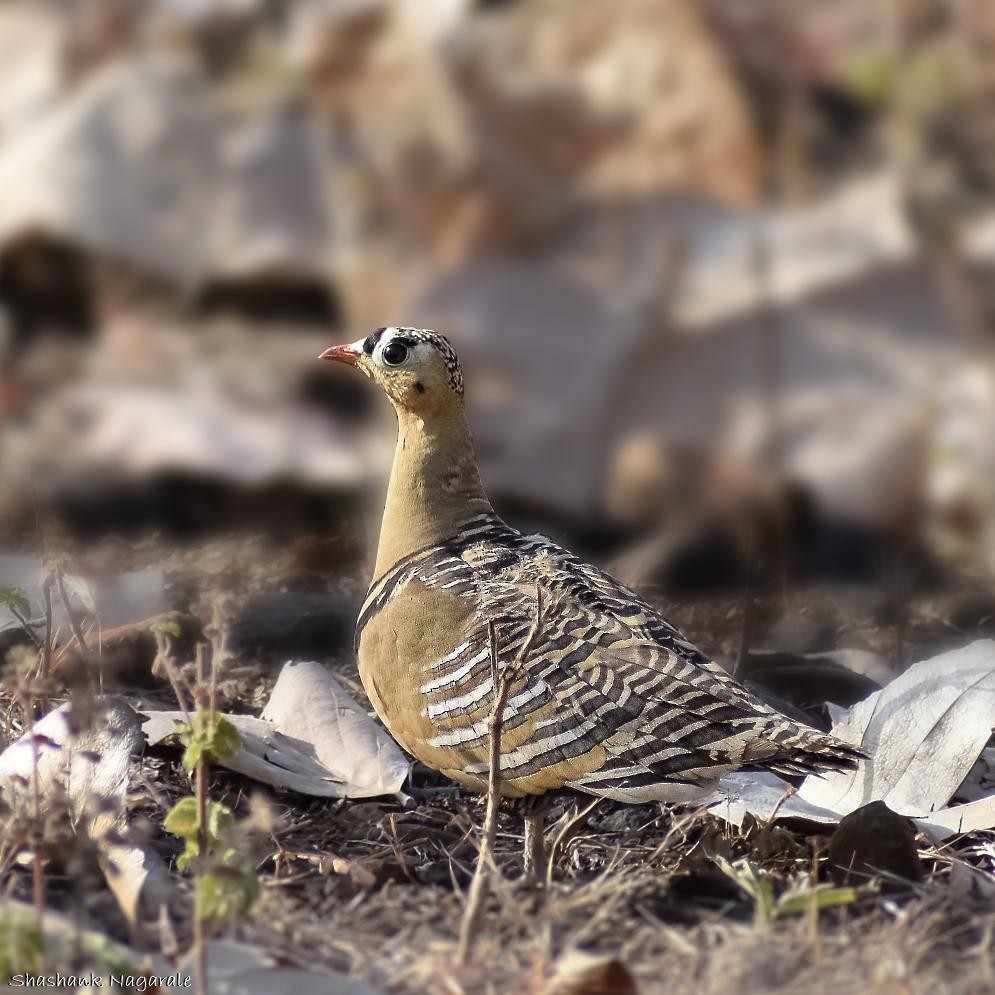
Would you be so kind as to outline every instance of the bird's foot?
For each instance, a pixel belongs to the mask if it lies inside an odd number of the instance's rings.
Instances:
[[[545,840],[545,820],[550,804],[550,799],[545,796],[532,796],[523,800],[522,806],[524,814],[524,872],[523,881],[531,887],[540,887],[546,884],[548,873],[548,855]]]

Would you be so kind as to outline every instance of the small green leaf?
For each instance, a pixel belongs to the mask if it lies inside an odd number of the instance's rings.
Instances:
[[[178,730],[179,737],[185,748],[182,760],[183,766],[188,770],[193,770],[202,759],[227,760],[234,756],[241,744],[241,737],[232,723],[223,717],[204,711],[197,711],[189,724],[180,726]]]
[[[181,759],[182,764],[185,769],[192,772],[198,765],[205,751],[203,740],[191,738],[187,744]]]
[[[259,895],[260,888],[258,880],[252,871],[241,871],[234,869],[220,868],[203,876],[200,882],[201,893],[201,913],[205,918],[218,922],[231,922],[245,914]]]
[[[195,838],[198,830],[197,807],[196,800],[192,795],[179,800],[167,815],[164,821],[164,827],[168,832],[186,839]]]
[[[14,586],[8,586],[4,587],[0,587],[0,604],[9,608],[13,614],[26,618],[29,617],[31,612],[30,603],[24,594],[23,590]]]
[[[777,900],[776,915],[797,915],[809,912],[812,908],[821,909],[852,903],[858,898],[857,889],[850,887],[835,887],[824,885],[808,889],[786,893]]]
[[[208,802],[208,835],[213,843],[220,842],[234,826],[234,817],[232,811],[227,807],[217,802]]]
[[[878,105],[886,103],[894,94],[897,84],[898,66],[895,60],[888,55],[878,52],[865,52],[853,61],[847,72],[847,82],[852,93],[859,99],[869,104]]]
[[[230,760],[237,752],[241,745],[241,737],[238,731],[232,723],[224,717],[218,716],[214,728],[209,747],[210,752],[214,759],[221,761]]]
[[[717,854],[712,859],[720,869],[744,892],[754,901],[754,924],[760,928],[765,928],[773,921],[777,913],[773,885],[765,873],[745,858],[741,858],[732,863]]]
[[[153,624],[151,628],[152,634],[161,633],[172,636],[179,639],[182,635],[182,630],[180,624],[174,619],[166,619]]]
[[[9,912],[0,919],[0,979],[7,980],[16,974],[35,973],[41,971],[44,961],[44,943],[42,935],[35,923],[30,917]]]

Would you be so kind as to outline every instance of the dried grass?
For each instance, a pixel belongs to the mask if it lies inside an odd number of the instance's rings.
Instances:
[[[949,872],[952,850],[920,849],[928,877],[923,885],[902,895],[864,897],[855,905],[823,911],[819,916],[776,920],[767,931],[755,928],[750,903],[716,867],[710,856],[748,857],[767,872],[778,890],[828,879],[824,836],[807,836],[811,828],[753,826],[741,834],[693,808],[633,807],[567,795],[554,801],[548,827],[551,857],[547,887],[538,890],[522,882],[523,817],[516,806],[505,801],[499,814],[493,854],[498,873],[492,875],[469,964],[458,968],[456,955],[485,801],[450,789],[441,777],[420,768],[415,776],[416,803],[319,801],[270,793],[277,820],[268,853],[259,866],[264,893],[238,935],[304,966],[327,966],[365,978],[393,993],[539,993],[556,960],[577,947],[618,957],[633,971],[643,995],[871,995],[977,995],[995,990],[995,909],[954,889]],[[158,826],[170,805],[190,788],[173,754],[155,749],[145,756],[143,780],[131,796],[132,815]],[[686,608],[676,619],[703,645],[734,653],[742,627],[736,599]],[[270,679],[261,668],[232,668],[219,694],[238,707],[256,708]],[[257,785],[232,773],[214,772],[209,787],[211,797],[245,814]],[[840,620],[846,643],[885,650],[892,635],[871,618],[849,617]],[[925,655],[951,637],[924,612],[913,616],[905,634]],[[74,907],[72,882],[55,868],[46,878],[46,903],[53,908]],[[15,896],[31,898],[31,872],[7,863],[0,885]],[[124,934],[96,900],[86,903],[109,933]],[[178,853],[179,842],[161,835],[156,844],[167,858]],[[343,664],[336,674],[356,689],[354,665]],[[254,589],[258,579],[247,575],[232,587]],[[218,588],[218,572],[202,582]]]

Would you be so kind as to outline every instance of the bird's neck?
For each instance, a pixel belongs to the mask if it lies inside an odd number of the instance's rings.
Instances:
[[[380,577],[401,558],[419,549],[452,537],[471,519],[493,511],[481,484],[474,447],[461,403],[456,410],[447,412],[445,417],[420,417],[408,411],[398,410],[398,438],[388,487],[374,576]]]

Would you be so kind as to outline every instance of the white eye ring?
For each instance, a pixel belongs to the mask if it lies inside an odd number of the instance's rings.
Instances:
[[[384,366],[394,368],[405,365],[409,359],[413,350],[406,344],[397,340],[390,340],[380,351],[380,360]]]

